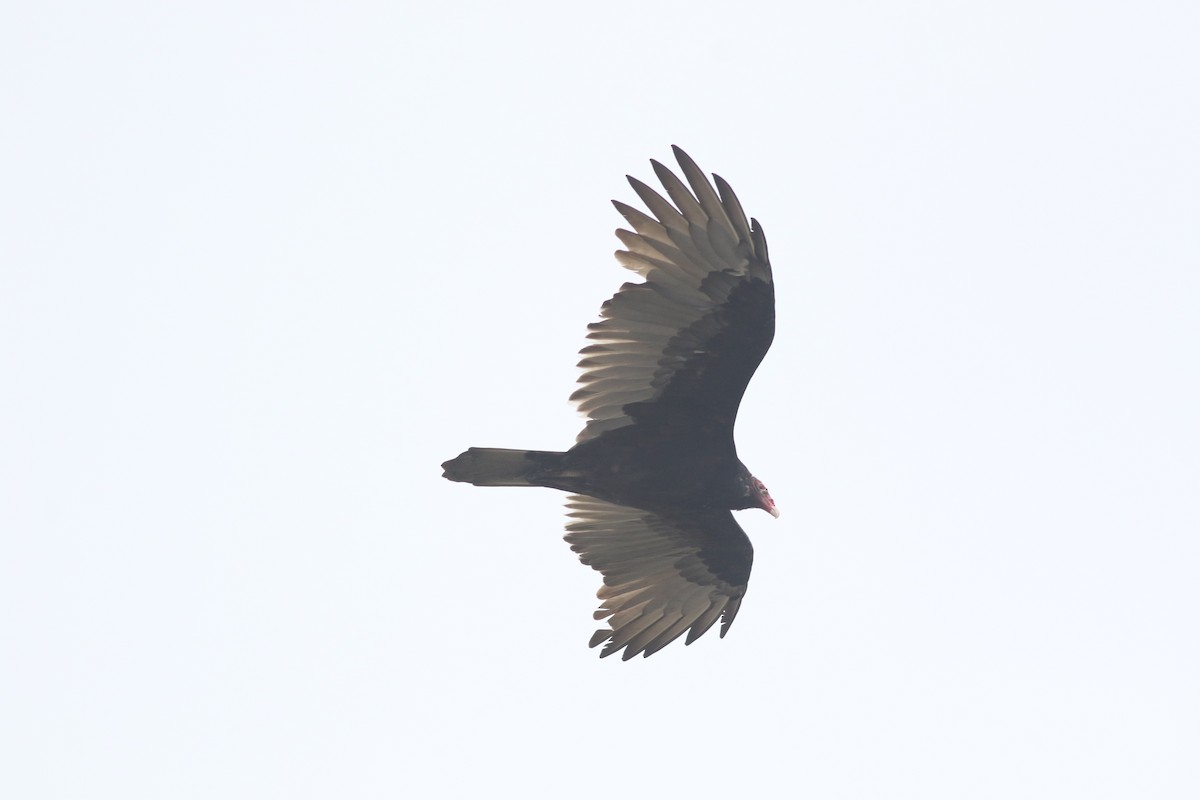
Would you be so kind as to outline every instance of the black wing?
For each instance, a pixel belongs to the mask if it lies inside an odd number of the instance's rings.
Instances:
[[[752,544],[727,510],[669,515],[623,506],[584,496],[571,496],[567,502],[570,517],[565,538],[583,562],[604,574],[604,584],[597,594],[602,602],[594,617],[608,620],[609,628],[596,631],[590,642],[591,648],[606,642],[601,658],[624,648],[623,661],[640,654],[649,656],[687,631],[687,645],[707,631],[719,619],[723,619],[720,634],[723,638],[732,623],[745,593],[753,557]]]
[[[616,251],[618,262],[646,278],[643,284],[628,283],[601,307],[601,321],[589,325],[588,338],[597,341],[582,350],[580,387],[571,398],[590,419],[576,441],[594,438],[603,432],[635,424],[653,424],[668,421],[696,433],[731,438],[738,407],[748,382],[771,344],[774,332],[774,292],[765,236],[756,220],[748,221],[738,200],[724,180],[714,174],[717,192],[692,160],[678,147],[672,148],[691,189],[659,162],[651,162],[674,205],[633,177],[628,180],[655,218],[614,200],[614,204],[636,232],[616,231],[626,250]]]

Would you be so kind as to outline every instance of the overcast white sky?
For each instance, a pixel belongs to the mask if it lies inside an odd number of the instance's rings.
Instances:
[[[0,12],[0,753],[0,795],[15,798],[494,797],[786,796],[820,798],[1192,798],[1200,796],[1200,312],[1200,7],[1192,2],[688,3],[22,3]],[[652,179],[648,158],[669,159],[672,142],[729,180],[768,235],[778,288],[778,337],[742,404],[740,456],[770,487],[784,514],[740,513],[758,556],[748,594],[732,632],[624,664],[586,649],[599,580],[562,543],[562,496],[550,490],[485,490],[442,481],[438,464],[470,445],[565,449],[582,423],[568,403],[585,326],[621,281],[610,197],[635,202],[623,174]]]

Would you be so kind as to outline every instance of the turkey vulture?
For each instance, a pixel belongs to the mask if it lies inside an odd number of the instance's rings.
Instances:
[[[688,185],[656,160],[651,163],[671,202],[634,177],[627,179],[653,217],[615,200],[614,205],[633,229],[615,231],[626,249],[615,252],[619,263],[643,277],[643,283],[627,283],[601,307],[600,320],[588,326],[590,343],[581,350],[582,385],[570,398],[589,419],[571,449],[562,453],[473,447],[443,465],[445,478],[481,486],[543,486],[570,492],[566,540],[582,561],[604,575],[596,619],[607,619],[608,627],[593,634],[590,647],[605,643],[601,657],[623,650],[623,659],[652,654],[686,632],[689,645],[721,618],[720,636],[725,636],[745,595],[753,557],[752,545],[730,511],[758,507],[779,516],[768,490],[738,459],[733,434],[737,411],[748,382],[770,346],[774,332],[774,292],[765,236],[756,220],[748,220],[730,186],[715,174],[716,191],[690,157],[677,147],[672,148]]]

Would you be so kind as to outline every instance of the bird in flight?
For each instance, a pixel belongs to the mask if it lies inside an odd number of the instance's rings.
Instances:
[[[778,518],[776,506],[765,486],[738,460],[733,434],[737,412],[747,384],[770,346],[774,333],[774,290],[765,237],[757,220],[748,219],[730,186],[714,173],[712,184],[686,152],[672,148],[686,182],[656,160],[651,162],[667,198],[634,177],[627,180],[650,213],[613,201],[631,229],[615,231],[624,248],[615,253],[621,265],[641,275],[642,283],[626,283],[600,309],[600,320],[587,326],[590,343],[580,351],[583,374],[571,399],[588,419],[572,448],[562,452],[472,447],[442,465],[446,479],[482,486],[542,486],[569,492],[566,540],[581,560],[604,576],[595,618],[608,622],[590,638],[591,648],[603,644],[602,657],[624,650],[622,659],[650,655],[685,633],[688,645],[721,619],[720,636],[725,636],[739,609],[751,570],[754,549],[730,510],[760,508]]]

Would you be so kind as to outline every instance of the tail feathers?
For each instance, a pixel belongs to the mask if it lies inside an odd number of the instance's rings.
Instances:
[[[549,468],[556,464],[562,454],[556,452],[472,447],[455,458],[442,464],[444,471],[443,476],[449,480],[469,483],[479,486],[543,486]]]

